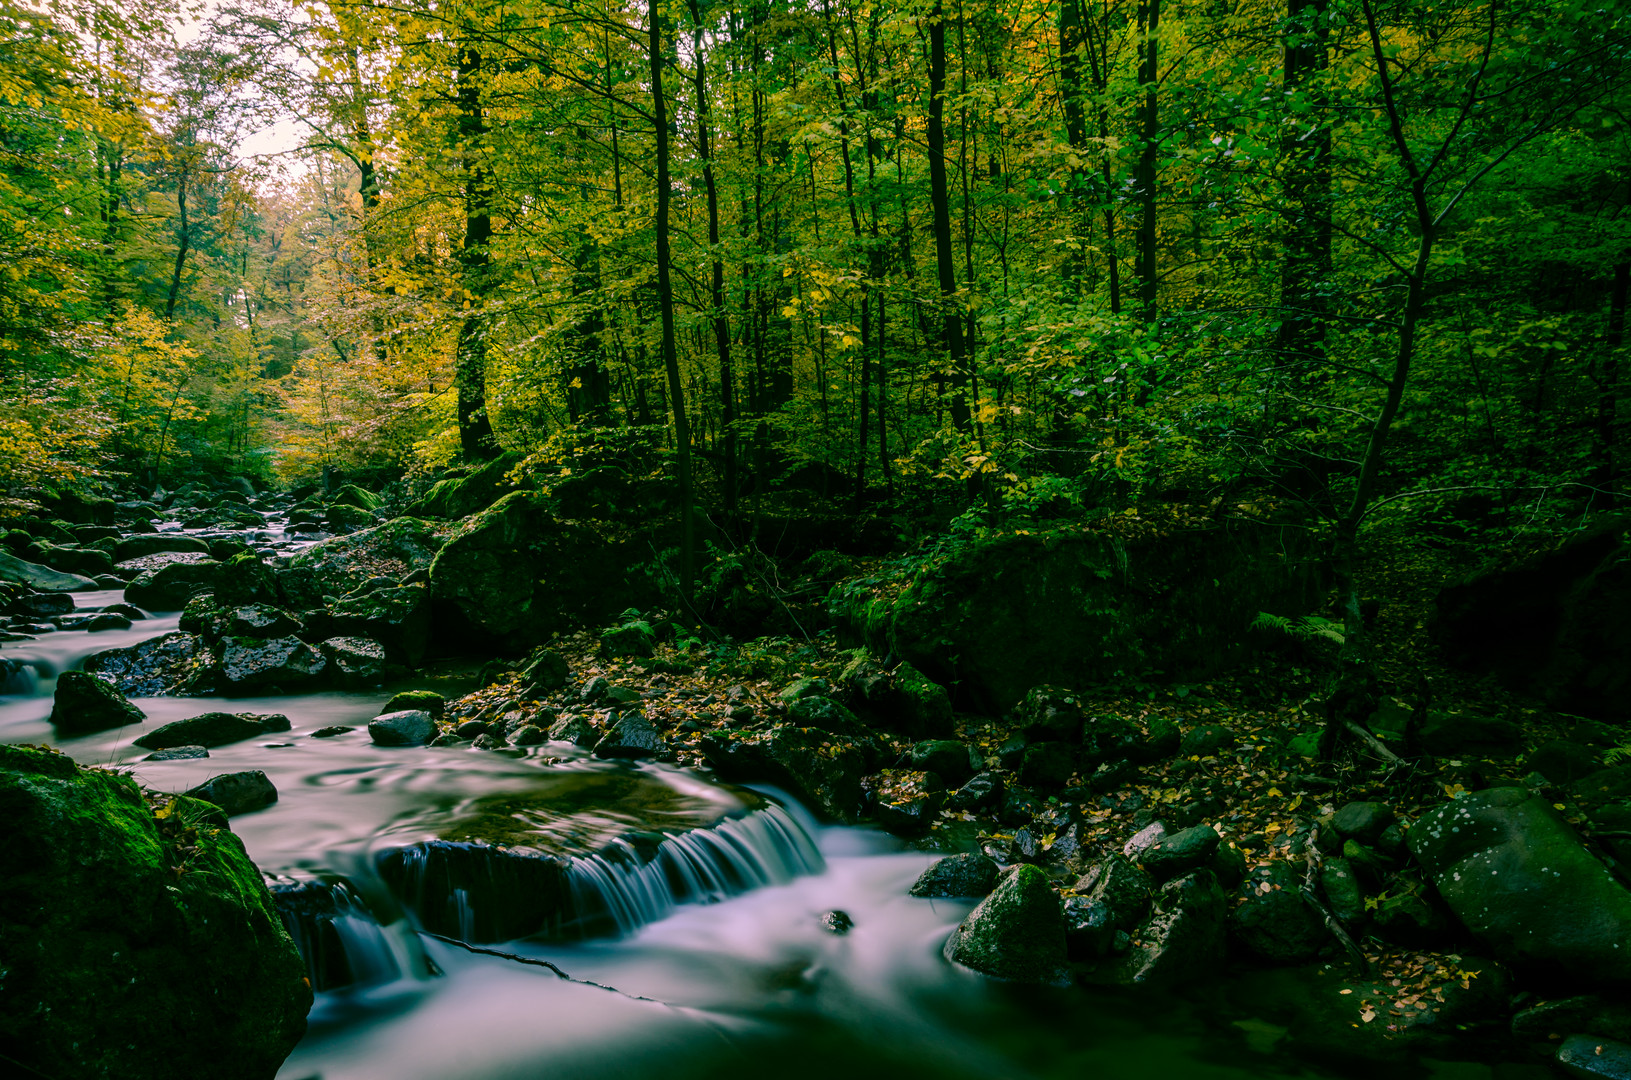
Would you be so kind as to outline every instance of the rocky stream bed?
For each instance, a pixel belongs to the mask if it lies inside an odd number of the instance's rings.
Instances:
[[[992,575],[941,569],[899,592],[835,588],[825,632],[708,642],[660,611],[607,610],[625,599],[594,528],[532,492],[469,501],[451,488],[392,518],[358,488],[310,499],[191,487],[154,501],[82,501],[11,523],[0,564],[6,627],[0,658],[0,804],[17,839],[0,858],[0,1055],[45,1075],[363,1077],[706,1075],[758,1067],[796,1076],[1332,1076],[1388,1068],[1428,1077],[1631,1076],[1631,900],[1619,861],[1631,818],[1631,767],[1613,765],[1618,729],[1505,696],[1456,709],[1388,698],[1363,724],[1375,746],[1322,762],[1306,657],[1230,651],[1229,664],[1180,683],[1055,685],[1071,654],[1057,641],[1027,649],[1030,607],[983,616],[952,591]],[[1236,593],[1290,596],[1309,588],[1300,568],[1231,577],[1206,562],[1219,592],[1182,619],[1238,618]],[[1128,556],[1096,541],[1028,553],[1026,565],[1062,556],[1085,589],[1094,559]],[[922,635],[923,611],[954,614],[981,663]],[[1145,627],[1172,666],[1201,662],[1205,641],[1167,634],[1155,611]],[[1042,607],[1061,575],[1008,584]],[[1182,554],[1138,571],[1164,581],[1194,560]],[[1058,636],[1099,634],[1093,619]]]

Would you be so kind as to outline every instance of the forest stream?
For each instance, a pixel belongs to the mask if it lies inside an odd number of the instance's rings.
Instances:
[[[56,744],[81,763],[130,768],[143,787],[180,792],[224,771],[263,770],[281,794],[273,806],[234,818],[233,828],[262,872],[285,888],[319,883],[340,900],[324,941],[300,940],[319,990],[306,1035],[278,1075],[290,1079],[574,1077],[767,1075],[794,1076],[1224,1078],[1331,1075],[1272,1052],[1279,1030],[1177,998],[1130,997],[1118,991],[1021,987],[986,979],[941,957],[942,944],[974,902],[915,899],[906,890],[934,858],[872,828],[826,827],[781,791],[743,814],[738,793],[697,772],[662,764],[603,761],[566,742],[483,753],[460,747],[380,747],[362,730],[391,688],[207,701],[172,697],[135,698],[150,724],[57,740],[48,720],[56,677],[93,654],[173,631],[179,616],[168,612],[112,633],[65,630],[5,645],[0,655],[28,665],[0,706],[0,741]],[[379,852],[430,836],[484,801],[509,794],[525,798],[544,832],[585,841],[662,813],[699,814],[715,826],[667,840],[668,881],[588,855],[572,862],[577,906],[603,915],[599,934],[578,940],[524,939],[471,947],[413,928],[423,921],[404,915],[376,870]],[[290,731],[210,749],[209,758],[152,761],[134,737],[207,708],[288,715]],[[283,555],[297,546],[273,519],[269,531],[245,535]],[[117,603],[122,589],[74,593],[80,611]],[[1483,1066],[1445,1065],[1425,1075],[1490,1076]],[[318,969],[337,965],[342,985],[326,987]],[[475,913],[462,909],[453,916],[467,932]]]

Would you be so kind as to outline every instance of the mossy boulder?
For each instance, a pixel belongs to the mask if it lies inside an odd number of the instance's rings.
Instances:
[[[1016,704],[1032,686],[1048,682],[1069,690],[1156,668],[1174,678],[1198,677],[1218,671],[1249,653],[1246,627],[1258,611],[1311,611],[1323,598],[1324,577],[1315,544],[1301,534],[1250,523],[1229,523],[1202,531],[1133,541],[1097,534],[1062,530],[975,540],[912,574],[897,595],[841,587],[834,593],[837,613],[875,653],[897,655],[942,685],[954,686],[963,705],[999,713]]]
[[[1015,982],[1061,984],[1069,982],[1064,918],[1060,898],[1042,871],[1031,865],[1016,865],[1003,873],[994,891],[977,905],[951,935],[943,949],[947,959],[995,977]]]
[[[387,665],[385,648],[378,642],[364,637],[341,636],[324,640],[320,647],[323,656],[327,661],[330,678],[342,686],[359,687],[377,684],[385,676]]]
[[[126,586],[125,598],[129,602],[146,610],[181,611],[195,595],[215,591],[221,580],[222,563],[214,560],[201,559],[189,562],[172,562],[154,569],[144,571]]]
[[[371,512],[379,508],[381,500],[378,495],[354,485],[346,485],[329,495],[327,501],[330,507],[346,506],[365,511]]]
[[[283,714],[263,714],[212,712],[162,725],[134,740],[135,745],[155,750],[186,746],[215,747],[269,734],[288,732],[292,723]]]
[[[72,737],[143,722],[146,714],[128,700],[109,682],[83,671],[66,671],[59,677],[50,718],[59,736]]]
[[[85,670],[107,677],[120,692],[132,696],[155,696],[186,693],[199,672],[209,670],[212,661],[206,641],[195,633],[173,632],[124,648],[109,650],[92,655],[85,662]]]
[[[460,519],[479,512],[516,488],[507,479],[508,475],[522,459],[522,455],[510,453],[500,456],[465,475],[448,477],[438,481],[420,498],[408,506],[407,513],[416,517],[450,520]]]
[[[411,665],[417,664],[424,656],[430,640],[432,625],[430,588],[422,581],[410,584],[378,588],[342,597],[329,608],[330,628],[343,635],[366,637],[379,641],[393,660]]]
[[[203,540],[194,536],[171,532],[167,533],[154,533],[130,536],[120,539],[114,547],[113,555],[116,563],[159,553],[196,553],[205,555],[209,554],[209,545]]]
[[[6,976],[0,980],[0,1056],[31,1075],[146,1080],[224,1075],[270,1080],[302,1034],[313,995],[305,980],[305,966],[283,926],[259,873],[214,807],[178,797],[155,809],[129,777],[80,767],[65,756],[33,748],[0,746],[0,817],[7,822],[8,841],[0,850],[0,950]]]
[[[252,604],[275,604],[278,598],[276,582],[270,570],[255,554],[245,552],[233,556],[221,563],[214,592],[217,599],[223,606],[234,607]]]
[[[399,517],[343,537],[335,537],[313,545],[293,558],[288,568],[277,572],[278,588],[287,608],[301,611],[322,607],[326,597],[342,598],[370,580],[383,576],[401,579],[414,570],[430,568],[442,543],[447,527],[411,517]]]
[[[881,753],[873,740],[832,735],[813,729],[784,724],[760,731],[719,730],[704,734],[701,748],[708,762],[726,779],[747,782],[768,782],[781,786],[831,819],[852,824],[859,820],[863,803],[862,778],[875,767]]]
[[[544,495],[530,491],[516,491],[459,524],[429,570],[433,596],[456,607],[470,624],[511,647],[527,647],[568,626],[599,622],[629,606],[633,597],[626,577],[635,555],[613,534],[600,532],[587,525],[555,518]]]
[[[95,581],[82,575],[62,572],[18,557],[8,552],[0,552],[0,580],[20,583],[42,591],[59,592],[82,591],[98,588]]]
[[[236,694],[276,689],[285,692],[310,687],[327,673],[328,662],[322,652],[295,636],[270,639],[229,637],[221,640],[216,649],[217,662],[212,673],[215,688],[222,693]]]
[[[442,694],[428,690],[411,690],[397,693],[380,709],[381,714],[407,710],[423,710],[434,717],[440,717],[446,709],[446,699]]]
[[[1566,975],[1572,985],[1631,985],[1631,893],[1592,855],[1548,801],[1519,787],[1500,787],[1465,795],[1422,815],[1408,832],[1409,848],[1454,914],[1504,963]]]

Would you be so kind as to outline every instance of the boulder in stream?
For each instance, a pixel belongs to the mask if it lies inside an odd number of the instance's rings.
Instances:
[[[429,743],[436,735],[436,725],[430,714],[422,710],[410,709],[381,715],[368,723],[368,731],[373,743],[382,746],[420,746]]]
[[[198,670],[210,660],[203,639],[191,633],[173,632],[124,648],[109,650],[95,654],[85,661],[85,670],[107,677],[125,695],[144,697],[183,693]]]
[[[288,717],[280,714],[263,714],[212,712],[162,725],[134,740],[135,745],[156,750],[188,746],[216,747],[264,735],[289,731],[291,727]]]
[[[219,646],[219,663],[214,675],[217,688],[224,693],[241,693],[275,688],[287,692],[310,686],[326,673],[328,661],[321,651],[293,636],[275,639],[227,638]]]
[[[277,802],[278,792],[263,770],[246,770],[212,777],[186,792],[187,796],[216,806],[229,816],[234,816],[263,808]]]
[[[154,611],[180,611],[194,595],[214,591],[219,582],[222,564],[213,560],[201,559],[193,562],[170,562],[156,569],[142,571],[126,588],[125,597],[127,601],[144,609]]]
[[[145,1080],[231,1075],[252,1080],[270,1080],[304,1031],[312,996],[303,963],[275,911],[262,878],[215,808],[183,797],[152,806],[129,776],[81,768],[66,756],[40,749],[0,745],[0,816],[7,824],[7,843],[0,848],[0,956],[5,957],[5,978],[0,981],[0,1055],[27,1075]]]
[[[995,863],[983,854],[970,852],[942,858],[929,866],[910,887],[909,895],[922,898],[984,897],[989,894],[994,886],[998,869]]]
[[[1069,982],[1064,918],[1060,899],[1041,869],[1023,864],[1008,868],[1000,878],[994,891],[978,904],[951,934],[943,949],[947,959],[991,976],[1015,982],[1061,984]]]
[[[41,591],[58,592],[83,591],[98,588],[94,579],[76,574],[58,571],[20,558],[8,552],[0,551],[0,580],[17,582]]]
[[[331,674],[342,685],[356,687],[375,685],[384,677],[386,669],[386,651],[379,642],[363,637],[333,637],[322,642],[320,648],[328,663]]]
[[[72,737],[143,722],[145,713],[127,700],[112,684],[84,671],[66,671],[59,677],[50,720],[60,736]]]

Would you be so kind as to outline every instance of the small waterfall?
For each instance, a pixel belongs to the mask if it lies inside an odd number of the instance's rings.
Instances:
[[[569,871],[576,926],[585,936],[626,935],[644,925],[667,917],[678,904],[714,902],[768,885],[787,883],[796,877],[822,871],[824,860],[808,833],[780,806],[771,807],[711,827],[665,837],[648,857],[637,845],[619,839],[607,851],[571,860]]]
[[[773,805],[713,825],[672,834],[632,833],[589,856],[564,858],[476,843],[433,841],[381,852],[375,868],[386,885],[424,930],[476,944],[539,936],[562,940],[625,935],[666,916],[679,904],[715,901],[824,869],[823,858],[809,834],[786,809]]]
[[[272,881],[271,892],[280,914],[305,962],[314,989],[320,991],[387,983],[428,969],[415,936],[408,932],[401,919],[383,927],[363,900],[345,883]]]

